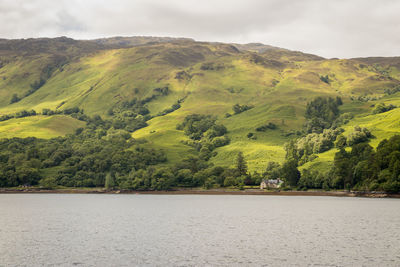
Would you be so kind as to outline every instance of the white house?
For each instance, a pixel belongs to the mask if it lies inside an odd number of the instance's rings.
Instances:
[[[273,188],[279,188],[283,182],[282,180],[278,178],[279,179],[263,179],[260,184],[260,189]]]

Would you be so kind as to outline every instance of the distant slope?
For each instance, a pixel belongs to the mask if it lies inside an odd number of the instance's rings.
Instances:
[[[46,139],[73,133],[77,128],[85,126],[85,123],[67,116],[59,115],[53,116],[37,116],[14,119],[11,119],[7,121],[0,122],[0,138],[4,138],[21,137],[19,138],[29,137],[44,138]]]
[[[130,47],[135,46],[141,45],[145,45],[157,43],[174,42],[184,41],[188,42],[189,41],[194,42],[194,40],[190,38],[182,38],[164,37],[142,36],[136,36],[132,37],[119,37],[103,38],[91,40],[98,44],[99,44],[116,48]]]

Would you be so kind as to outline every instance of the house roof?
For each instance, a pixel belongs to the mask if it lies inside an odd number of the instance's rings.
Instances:
[[[265,179],[261,181],[265,183],[268,184],[278,184],[282,181],[279,179]]]

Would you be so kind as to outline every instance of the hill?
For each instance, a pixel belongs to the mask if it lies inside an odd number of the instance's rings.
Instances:
[[[47,138],[73,133],[78,128],[85,127],[85,123],[69,116],[64,112],[77,107],[86,116],[100,115],[104,119],[115,120],[115,112],[125,118],[130,116],[123,107],[126,102],[136,100],[150,113],[137,116],[134,120],[145,123],[145,127],[135,127],[130,131],[133,138],[142,142],[144,147],[161,149],[166,153],[167,161],[163,164],[170,167],[191,155],[198,155],[184,131],[176,128],[187,116],[193,114],[203,114],[215,117],[216,122],[226,127],[229,144],[216,148],[209,162],[219,166],[234,166],[237,153],[242,151],[251,171],[263,172],[270,161],[284,162],[285,156],[284,144],[293,139],[304,136],[305,113],[307,104],[316,97],[340,97],[344,103],[340,107],[340,114],[347,114],[348,120],[342,126],[347,136],[356,125],[368,128],[374,137],[370,142],[375,148],[381,140],[397,133],[399,129],[398,121],[400,115],[396,109],[383,113],[372,114],[375,107],[382,103],[400,105],[399,91],[400,85],[400,58],[377,58],[325,59],[318,56],[260,44],[232,44],[199,42],[184,38],[134,37],[119,37],[84,41],[62,37],[51,39],[0,40],[0,114],[4,116],[12,115],[25,110],[40,113],[44,110],[54,111],[48,116],[39,115],[14,118],[0,123],[0,137],[22,137],[31,136]],[[315,158],[303,166],[322,169],[332,165],[334,153],[338,150],[333,148],[325,152],[316,154]],[[233,107],[237,104],[244,108],[243,112],[234,112]]]

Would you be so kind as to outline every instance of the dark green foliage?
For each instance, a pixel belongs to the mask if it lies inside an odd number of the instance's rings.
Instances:
[[[266,170],[264,174],[262,175],[267,179],[276,179],[280,178],[281,174],[281,166],[278,162],[274,162],[270,161],[272,162],[268,162]]]
[[[166,161],[165,155],[160,151],[152,149],[145,149],[133,140],[127,131],[113,129],[97,115],[92,118],[86,117],[88,123],[86,129],[81,129],[74,135],[70,135],[64,138],[55,138],[48,140],[44,140],[33,138],[0,139],[0,186],[36,185],[40,179],[44,178],[40,185],[47,188],[57,185],[80,187],[105,186],[105,172],[115,174],[115,185],[118,186],[118,178],[125,177],[132,171],[143,169]],[[56,168],[57,172],[51,176],[42,177],[42,173]]]
[[[8,114],[0,116],[0,121],[5,121],[11,119],[15,117],[15,115],[11,115]]]
[[[335,128],[340,127],[340,126],[348,123],[354,116],[350,113],[343,113],[334,121],[331,127],[331,128]]]
[[[175,78],[175,79],[182,80],[190,80],[192,77],[192,75],[191,75],[185,71],[180,71],[176,73]]]
[[[253,108],[255,106],[249,105],[245,105],[235,104],[232,109],[233,109],[235,115],[238,114],[242,113],[243,112]]]
[[[367,142],[372,136],[371,132],[366,128],[362,128],[358,126],[354,126],[354,131],[349,134],[347,138],[346,144],[349,146],[353,146],[352,145],[364,142]]]
[[[42,87],[45,83],[46,82],[45,79],[41,78],[39,80],[34,82],[35,83],[30,84],[30,88],[31,87],[25,95],[24,97],[26,97],[32,94]]]
[[[215,148],[224,146],[229,144],[230,142],[230,138],[224,135],[225,136],[219,136],[214,138],[208,143],[204,143],[204,145],[208,145],[211,148]]]
[[[105,181],[105,188],[108,189],[114,189],[115,185],[115,177],[114,173],[109,172],[106,174]]]
[[[352,184],[352,172],[350,158],[350,154],[348,153],[342,148],[335,154],[334,161],[334,173],[335,179],[333,182],[332,186],[335,188],[347,188],[351,186]]]
[[[293,160],[288,160],[283,163],[280,173],[282,178],[285,180],[286,184],[293,187],[297,186],[298,182],[300,178],[300,173],[298,169],[297,168],[297,163],[296,161],[292,159]]]
[[[185,143],[188,145],[193,146],[196,150],[200,152],[200,159],[208,160],[215,155],[212,151],[216,148],[229,144],[230,140],[225,134],[228,132],[225,126],[221,124],[216,124],[216,119],[209,115],[193,114],[185,117],[184,121],[180,124],[176,125],[178,130],[183,130],[188,137],[193,140]]]
[[[203,63],[200,68],[202,70],[212,71],[216,71],[224,69],[225,67],[224,65],[220,63],[208,62],[207,63]]]
[[[186,116],[182,124],[178,124],[177,127],[178,130],[183,130],[185,133],[190,138],[194,140],[200,140],[203,136],[203,134],[216,124],[215,123],[216,119],[209,115],[193,114],[191,115]]]
[[[4,115],[0,117],[0,121],[3,121],[8,120],[14,118],[22,118],[30,116],[34,116],[37,115],[36,111],[32,110],[30,111],[24,110],[22,110],[14,114],[10,114]]]
[[[43,109],[42,111],[42,115],[45,115],[50,116],[56,114],[56,112],[52,110],[48,109]]]
[[[152,118],[149,114],[149,110],[145,105],[146,101],[140,101],[135,98],[130,101],[125,101],[121,103],[113,108],[108,110],[108,115],[112,115],[112,124],[114,128],[119,129],[123,129],[129,132],[133,132],[139,129],[146,127],[147,125],[146,121]],[[162,92],[167,89],[157,88]]]
[[[47,178],[42,178],[39,182],[40,187],[47,189],[53,189],[57,187],[57,183],[55,178],[53,177],[45,177]]]
[[[388,140],[383,140],[378,146],[375,153],[373,148],[367,143],[352,144],[351,152],[346,152],[343,148],[335,155],[334,164],[331,174],[330,188],[365,190],[370,190],[374,191],[379,190],[389,192],[400,192],[400,136],[396,135]]]
[[[159,95],[165,96],[169,94],[169,87],[167,86],[160,88],[155,88],[153,91]]]
[[[256,131],[263,132],[267,131],[268,129],[273,130],[277,129],[277,125],[271,122],[267,123],[269,124],[263,125],[261,126],[256,128]]]
[[[377,114],[386,112],[391,110],[395,108],[396,108],[396,106],[391,104],[390,103],[387,107],[384,103],[381,103],[377,105],[373,111],[373,114]]]
[[[335,120],[339,117],[339,105],[341,105],[343,101],[339,97],[335,99],[330,97],[326,98],[322,97],[318,97],[313,100],[307,104],[305,116],[307,120],[306,125],[307,132],[312,133],[312,132],[321,133],[325,129],[330,128]]]
[[[328,75],[323,76],[322,74],[320,77],[320,79],[321,81],[328,84],[330,83],[330,79],[329,79]]]
[[[135,101],[137,100],[135,99],[134,98],[135,104],[138,103],[144,106],[146,104],[159,97],[166,96],[168,95],[170,91],[168,86],[164,86],[166,87],[161,87],[153,89],[154,94],[139,101]],[[139,92],[137,88],[135,88],[135,93],[137,93]],[[144,115],[143,113],[142,115]]]
[[[15,114],[15,118],[21,118],[30,116],[34,116],[37,115],[36,111],[32,110],[28,111],[27,110],[23,110],[21,111],[20,111],[16,113]]]
[[[299,180],[298,185],[299,189],[319,189],[323,188],[327,186],[326,181],[326,179],[323,174],[315,170],[312,170],[304,169]]]
[[[338,106],[343,105],[343,101],[342,101],[341,97],[337,96],[336,97],[336,103]]]
[[[309,134],[304,137],[300,138],[290,147],[288,144],[285,149],[291,149],[292,155],[296,154],[293,158],[298,160],[299,165],[303,165],[303,164],[316,158],[316,154],[324,152],[334,147],[334,143],[338,135],[343,132],[343,129],[339,128],[335,129],[326,129],[321,133],[313,133]]]
[[[316,133],[312,133],[305,136],[296,140],[292,140],[285,144],[284,148],[286,152],[286,159],[289,160],[294,159],[300,166],[307,162],[311,161],[317,157],[315,154],[321,153],[333,148],[336,138],[339,134],[343,132],[343,129],[339,128],[334,130],[332,129],[326,129],[320,134]]]
[[[20,99],[17,94],[13,94],[11,100],[10,99],[10,104],[12,104],[20,101]]]
[[[240,176],[246,176],[247,174],[247,162],[245,160],[242,152],[239,152],[237,157],[236,166],[237,172],[239,177]]]
[[[340,134],[341,135],[337,136],[336,141],[336,147],[340,149],[343,148],[345,148],[346,147],[347,139],[344,135]]]
[[[175,169],[187,169],[191,171],[193,173],[195,173],[208,167],[208,165],[206,161],[200,158],[191,156],[189,157],[184,159],[179,163],[175,166]]]
[[[397,87],[384,89],[384,93],[387,95],[391,95],[396,93],[399,92],[400,92],[400,86],[395,86]]]
[[[170,108],[166,109],[161,112],[156,115],[158,116],[163,116],[173,112],[174,111],[180,108],[181,106],[179,100],[177,103],[173,104]]]
[[[63,110],[63,114],[68,115],[75,113],[81,113],[79,112],[83,113],[84,112],[77,107],[72,107],[74,108],[70,108]]]

